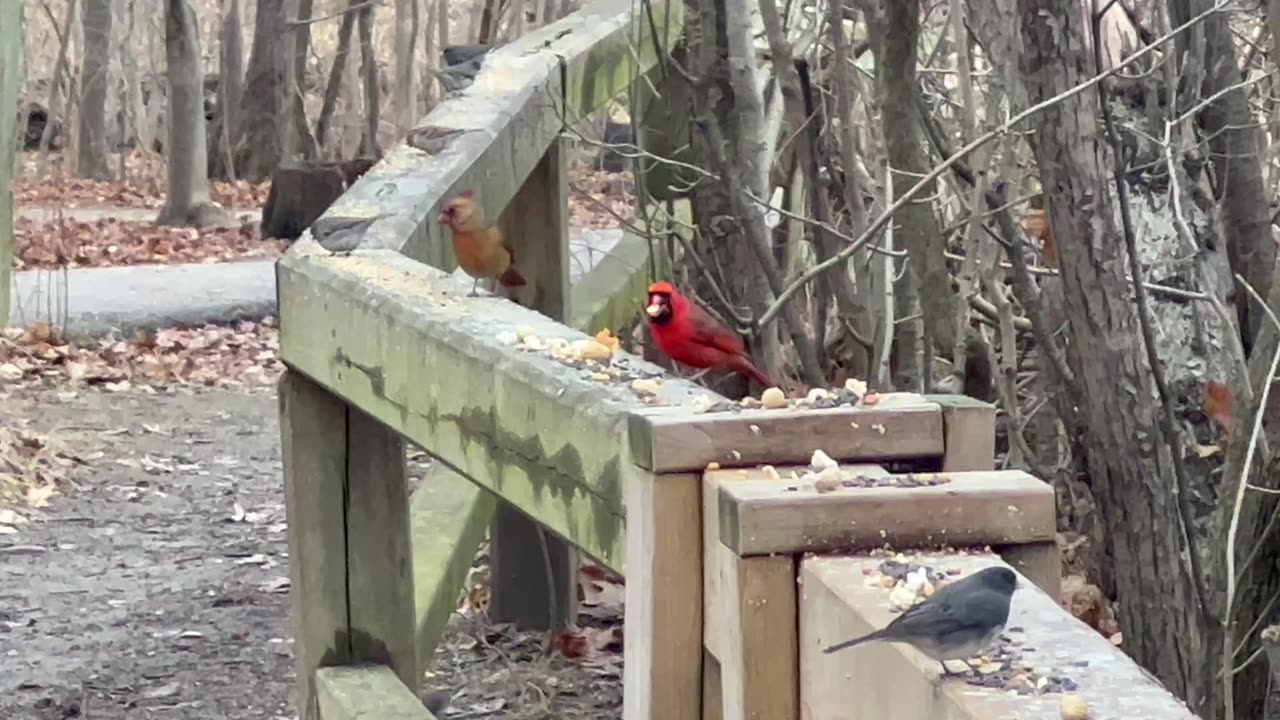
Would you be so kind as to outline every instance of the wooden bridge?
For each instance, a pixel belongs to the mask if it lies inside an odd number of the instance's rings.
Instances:
[[[484,531],[493,520],[494,606],[529,623],[563,622],[576,602],[574,549],[626,576],[625,715],[628,720],[1038,717],[1051,717],[1061,692],[1008,693],[954,682],[929,692],[933,669],[911,650],[889,645],[825,657],[820,647],[887,621],[883,590],[864,581],[884,557],[848,553],[945,544],[976,550],[927,557],[941,568],[1008,562],[1036,584],[1018,595],[1014,621],[1042,649],[1071,647],[1074,659],[1095,663],[1059,668],[1099,717],[1177,718],[1191,715],[1106,641],[1056,606],[1059,578],[1053,492],[1023,472],[994,472],[994,408],[962,397],[894,396],[823,408],[705,410],[694,398],[711,393],[626,353],[601,353],[588,334],[636,311],[646,278],[626,263],[605,264],[570,289],[564,129],[656,68],[682,34],[681,0],[603,0],[490,54],[477,81],[463,96],[443,104],[327,212],[326,218],[376,217],[355,253],[334,256],[306,234],[278,264],[282,357],[289,368],[280,385],[300,718],[342,720],[364,717],[426,720],[417,690]],[[448,244],[433,220],[444,201],[466,188],[509,229],[528,282],[517,305],[494,297],[466,298],[470,285],[451,278]],[[404,464],[407,440],[427,449],[442,466],[410,497]],[[817,478],[805,470],[817,450],[853,467]],[[1028,641],[1024,655],[1038,667],[1063,663]],[[620,247],[643,260],[645,245]]]

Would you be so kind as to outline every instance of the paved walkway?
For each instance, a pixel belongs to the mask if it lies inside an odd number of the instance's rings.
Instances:
[[[27,271],[14,273],[9,325],[21,327],[44,319],[62,327],[67,337],[80,338],[166,327],[228,322],[243,319],[258,319],[276,313],[274,260],[253,259],[239,262],[178,265],[142,265],[50,271]],[[622,237],[622,231],[575,229],[572,235],[571,282],[575,282],[603,258]]]

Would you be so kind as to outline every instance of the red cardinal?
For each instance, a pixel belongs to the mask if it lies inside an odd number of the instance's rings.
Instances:
[[[679,293],[668,282],[655,282],[648,287],[648,303],[646,309],[650,331],[659,349],[674,361],[694,368],[714,368],[731,370],[748,377],[764,387],[769,387],[773,384],[750,360],[740,337],[725,327],[700,307]]]

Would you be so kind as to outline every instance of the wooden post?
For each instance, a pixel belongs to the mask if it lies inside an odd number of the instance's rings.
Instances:
[[[571,545],[549,532],[508,503],[499,500],[490,529],[490,552],[492,579],[490,615],[495,622],[511,622],[521,629],[542,630],[562,627],[574,623],[577,606],[577,553]],[[567,180],[563,140],[556,140],[526,180],[500,219],[501,227],[513,246],[516,265],[528,283],[517,294],[517,301],[563,323],[569,318],[569,269]]]
[[[697,720],[701,715],[702,614],[701,521],[698,474],[683,473],[657,474],[641,473],[625,482],[627,549],[625,597],[627,634],[624,646],[624,717],[628,720]]]
[[[994,464],[995,450],[995,406],[960,395],[930,395],[928,399],[942,406],[944,426],[945,450],[942,466],[943,472],[991,470]],[[1060,549],[1055,541],[1051,539],[1037,542],[1003,545],[994,548],[1006,561],[1053,598],[1061,596],[1061,572]]]
[[[314,672],[320,667],[369,661],[390,666],[409,690],[416,693],[419,682],[414,644],[414,612],[404,448],[399,436],[300,374],[287,370],[279,383],[279,394],[288,532],[299,716],[303,720],[319,719]]]
[[[13,205],[11,185],[17,134],[15,126],[18,115],[16,111],[20,89],[23,27],[23,0],[0,0],[0,330],[8,325],[9,313],[13,233]]]
[[[743,558],[721,542],[719,500],[720,486],[734,471],[706,472],[701,483],[704,578],[704,641],[708,654],[715,658],[717,673],[704,675],[704,720],[709,716],[729,720],[796,720],[799,716],[796,567],[792,554]]]

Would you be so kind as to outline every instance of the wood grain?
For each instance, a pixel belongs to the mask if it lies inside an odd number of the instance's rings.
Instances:
[[[718,492],[719,541],[742,556],[857,549],[887,545],[902,547],[941,545],[962,546],[1053,541],[1056,531],[1055,496],[1051,487],[1023,471],[942,472],[950,481],[939,485],[911,487],[818,487],[813,480],[743,480],[723,483]],[[716,476],[731,475],[735,471],[716,471]]]
[[[941,407],[935,403],[916,399],[884,402],[876,405],[816,410],[749,410],[696,414],[684,408],[651,408],[632,413],[628,428],[633,456],[639,466],[658,472],[703,470],[713,462],[723,467],[748,466],[769,463],[774,465],[808,463],[817,449],[840,461],[876,461],[885,459],[942,457],[945,448]]]
[[[416,693],[420,683],[415,642],[416,624],[408,490],[404,441],[398,433],[357,409],[347,409],[348,445],[345,531],[346,535],[349,639],[352,660],[379,662],[392,668],[407,688]]]
[[[499,500],[490,529],[490,553],[492,574],[490,616],[494,622],[513,623],[521,630],[547,630],[563,628],[574,623],[576,609],[578,553],[567,541],[541,527],[538,522],[509,502]],[[516,301],[556,321],[565,322],[569,315],[568,191],[563,139],[555,139],[502,214],[499,225],[513,248],[517,267],[526,280],[525,286],[515,289]]]
[[[335,636],[347,628],[347,559],[344,529],[347,442],[345,403],[296,372],[285,371],[278,385],[291,587],[290,596],[298,690],[298,716],[303,720],[316,720],[319,716],[313,673],[321,664],[350,661],[349,644],[337,642]]]
[[[321,668],[316,674],[320,711],[324,720],[436,720],[414,693],[402,684],[394,671],[384,666],[374,665]]]
[[[706,472],[702,480],[703,529],[702,546],[703,570],[703,642],[707,655],[714,660],[714,673],[704,673],[704,714],[721,720],[797,718],[796,595],[794,559],[789,555],[743,559],[719,541],[719,492],[738,483],[735,472]]]
[[[699,549],[701,538],[701,521],[698,474],[668,474],[637,478],[627,484],[627,570],[625,592],[627,633],[624,654],[624,717],[645,720],[696,720],[701,716],[702,606],[702,570]]]
[[[942,471],[973,471],[993,469],[995,457],[995,425],[996,409],[994,405],[961,395],[931,395],[925,397],[941,406],[944,426],[944,442],[945,448],[942,467]]]

